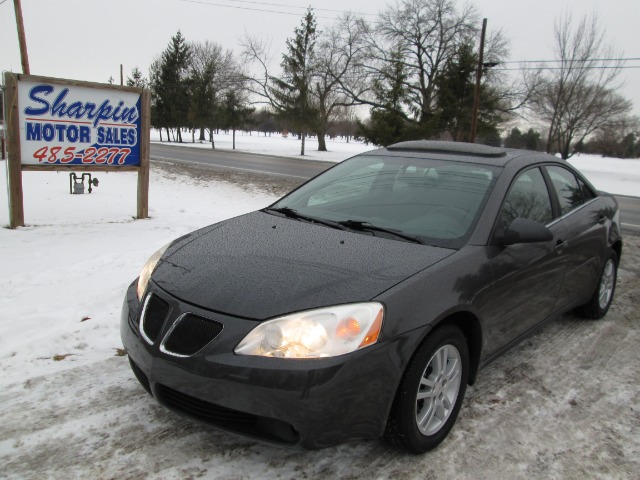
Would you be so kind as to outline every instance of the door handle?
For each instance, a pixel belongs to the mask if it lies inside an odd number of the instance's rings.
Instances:
[[[554,249],[559,253],[567,246],[568,242],[561,239],[558,239],[556,242]]]

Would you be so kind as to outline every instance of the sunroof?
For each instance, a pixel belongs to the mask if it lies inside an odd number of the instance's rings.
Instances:
[[[445,153],[460,154],[483,157],[504,157],[507,153],[505,149],[497,147],[492,147],[487,145],[445,141],[438,141],[419,140],[415,141],[409,141],[397,143],[386,147],[391,151],[414,151],[438,153]]]

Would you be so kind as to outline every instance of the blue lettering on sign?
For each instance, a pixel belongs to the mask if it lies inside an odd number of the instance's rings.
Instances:
[[[47,85],[38,85],[40,86],[34,87],[30,90],[29,97],[34,101],[43,105],[39,108],[27,107],[24,112],[28,115],[33,115],[37,116],[46,114],[49,109],[49,103],[45,100],[38,97],[38,94],[43,93],[44,95],[48,95],[55,89],[51,86]]]
[[[91,102],[77,102],[67,103],[65,100],[69,92],[68,88],[62,89],[51,103],[46,97],[54,92],[54,87],[47,85],[39,85],[30,89],[28,97],[38,106],[28,106],[24,111],[27,116],[39,116],[48,115],[52,117],[65,118],[76,120],[86,118],[93,121],[94,128],[102,121],[111,121],[132,124],[136,122],[140,116],[137,106],[128,107],[121,101],[115,106],[108,100],[104,100],[99,106]]]
[[[26,141],[42,141],[40,140],[50,141],[54,140],[59,142],[82,143],[91,143],[91,131],[90,127],[83,125],[79,126],[75,125],[66,125],[46,123],[26,122]],[[134,129],[129,129],[135,131]]]
[[[26,137],[27,141],[33,140],[34,141],[41,141],[41,124],[37,123],[27,122],[26,127],[27,125],[26,132]]]
[[[71,125],[67,127],[67,141],[73,143],[77,142],[79,134],[79,130],[77,126],[75,125]]]
[[[53,125],[51,124],[44,124],[42,128],[42,135],[44,140],[48,142],[52,141],[55,135],[55,130]]]
[[[90,128],[86,126],[80,126],[80,142],[83,143],[87,143],[91,142],[90,135]]]
[[[135,145],[137,142],[137,131],[133,128],[106,127],[100,126],[97,130],[97,140],[98,144],[113,145]]]

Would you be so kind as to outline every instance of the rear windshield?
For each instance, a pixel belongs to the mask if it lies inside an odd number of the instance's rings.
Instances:
[[[452,248],[461,248],[473,231],[474,227],[501,168],[492,166],[427,159],[362,155],[345,161],[304,185],[279,201],[273,207],[281,208],[287,207],[307,216],[337,222],[353,221],[366,223],[415,237],[422,243]]]

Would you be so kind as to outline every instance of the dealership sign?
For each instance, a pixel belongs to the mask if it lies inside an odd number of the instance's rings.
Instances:
[[[21,163],[35,165],[110,165],[115,166],[140,165],[141,94],[111,89],[103,90],[94,88],[29,81],[18,81],[21,148]]]
[[[22,171],[67,171],[72,178],[77,171],[92,172],[138,172],[136,218],[148,218],[150,103],[150,94],[147,89],[74,80],[4,72],[4,114],[8,156],[7,170],[10,228],[25,226],[22,181]]]

